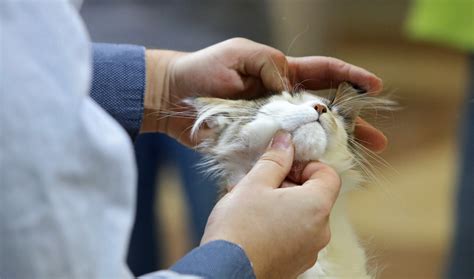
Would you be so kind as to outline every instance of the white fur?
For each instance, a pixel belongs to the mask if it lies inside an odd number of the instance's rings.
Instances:
[[[319,253],[317,264],[299,278],[370,278],[366,268],[366,257],[347,219],[344,207],[344,194],[359,185],[362,180],[360,174],[354,167],[355,163],[354,156],[348,146],[348,136],[343,118],[329,111],[320,115],[313,107],[317,104],[326,104],[328,100],[309,94],[304,94],[296,98],[287,93],[282,95],[271,97],[265,105],[259,107],[258,112],[253,120],[238,127],[227,126],[217,141],[211,141],[204,144],[204,152],[208,153],[215,164],[214,168],[224,177],[229,185],[235,185],[252,167],[267,147],[276,131],[280,129],[289,131],[292,135],[295,148],[295,161],[306,161],[318,160],[328,164],[337,170],[342,179],[342,193],[335,205],[330,218],[330,226],[332,237],[328,246]],[[233,110],[222,105],[214,107],[210,104],[208,109],[201,110],[193,132],[197,130],[202,122],[219,112]]]

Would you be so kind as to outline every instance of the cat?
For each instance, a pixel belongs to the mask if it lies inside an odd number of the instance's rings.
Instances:
[[[363,148],[353,137],[356,120],[362,110],[369,108],[374,109],[390,109],[395,106],[393,101],[359,91],[347,82],[342,82],[331,100],[305,91],[293,93],[285,91],[280,94],[269,96],[254,100],[231,100],[201,97],[186,100],[187,104],[193,106],[197,112],[197,117],[190,134],[195,136],[201,129],[212,130],[198,147],[199,151],[205,154],[204,166],[207,172],[222,179],[222,185],[235,185],[246,175],[266,149],[274,134],[281,129],[291,133],[295,150],[295,160],[298,164],[316,160],[328,164],[338,172],[342,180],[341,193],[333,209],[330,219],[330,228],[332,235],[330,242],[318,255],[318,262],[298,278],[373,278],[368,270],[366,256],[346,216],[345,205],[346,193],[360,186],[366,177],[362,174],[366,171],[365,160],[359,149]]]

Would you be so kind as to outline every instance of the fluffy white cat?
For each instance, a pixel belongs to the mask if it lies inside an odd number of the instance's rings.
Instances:
[[[268,146],[274,134],[280,129],[288,131],[292,134],[295,150],[295,162],[305,162],[318,160],[331,166],[339,173],[342,181],[341,193],[333,209],[330,219],[331,241],[319,254],[317,263],[299,278],[372,278],[367,268],[366,256],[346,216],[345,205],[345,194],[360,185],[364,178],[361,171],[361,163],[365,160],[357,150],[362,146],[353,139],[355,120],[361,110],[366,108],[377,109],[388,109],[395,104],[391,101],[359,92],[347,83],[342,83],[331,100],[306,92],[291,93],[285,92],[256,100],[227,100],[211,98],[197,98],[186,101],[197,109],[198,116],[192,129],[192,134],[197,133],[199,129],[210,129],[212,132],[198,148],[205,154],[207,159],[204,165],[209,172],[220,177],[224,186],[235,185],[249,171]]]

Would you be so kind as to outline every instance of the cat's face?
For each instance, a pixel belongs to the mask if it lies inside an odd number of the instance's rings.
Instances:
[[[193,129],[193,133],[200,129],[208,129],[213,132],[199,148],[209,156],[209,168],[227,179],[229,183],[236,183],[241,177],[247,173],[269,144],[274,134],[280,129],[291,132],[295,149],[295,161],[306,162],[316,160],[327,163],[335,168],[340,173],[352,168],[354,164],[354,153],[351,147],[352,135],[355,119],[363,105],[367,105],[368,94],[360,94],[348,84],[342,84],[338,89],[333,100],[329,100],[304,91],[291,94],[287,92],[254,101],[238,100],[227,100],[208,98],[198,98],[191,101],[198,112],[198,117]]]
[[[294,94],[284,92],[280,95],[277,95],[270,98],[267,103],[260,108],[254,120],[249,123],[242,128],[242,132],[249,135],[260,135],[253,139],[249,136],[250,141],[253,146],[257,146],[261,148],[265,148],[276,130],[280,129],[291,132],[295,148],[295,161],[309,161],[313,160],[328,161],[333,161],[333,156],[342,156],[346,157],[350,155],[347,145],[351,124],[344,122],[344,118],[338,114],[337,110],[331,106],[331,102],[326,99],[306,92],[302,92]]]

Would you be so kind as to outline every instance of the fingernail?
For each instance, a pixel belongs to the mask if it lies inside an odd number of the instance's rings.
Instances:
[[[290,147],[291,143],[291,136],[288,132],[279,130],[273,138],[272,142],[271,147],[277,149],[287,149]]]

